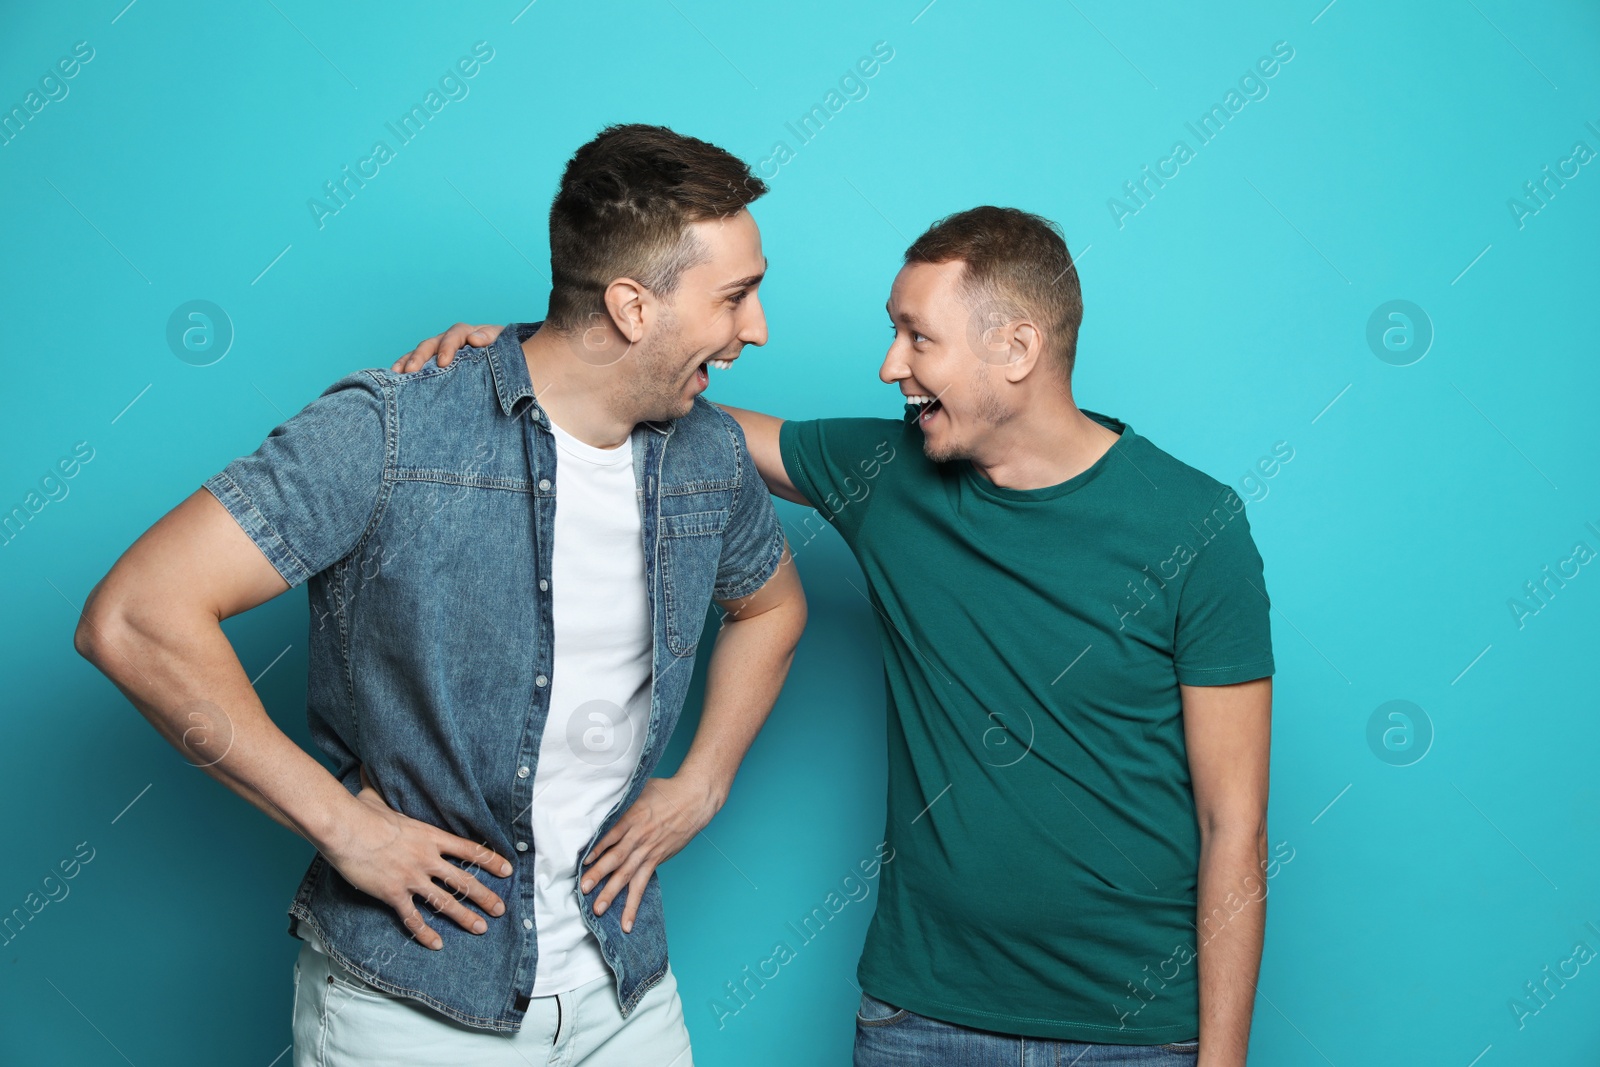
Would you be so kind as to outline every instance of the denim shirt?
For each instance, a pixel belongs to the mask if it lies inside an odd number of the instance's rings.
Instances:
[[[340,963],[379,990],[421,1002],[468,1026],[490,1031],[518,1031],[537,975],[532,789],[548,708],[553,657],[551,567],[559,475],[549,419],[537,401],[520,345],[540,324],[513,324],[487,349],[463,348],[447,369],[431,364],[409,375],[368,369],[343,377],[263,442],[204,483],[292,587],[306,582],[310,609],[308,716],[311,735],[351,794],[359,793],[361,764],[391,808],[488,847],[513,862],[507,878],[456,860],[504,900],[508,909],[477,936],[417,903],[444,943],[435,951],[415,942],[389,905],[356,889],[320,854],[314,857],[289,908],[290,930],[303,918]],[[784,534],[736,422],[701,397],[680,419],[639,424],[631,433],[652,629],[651,700],[646,736],[624,796],[580,855],[586,854],[637,799],[676,726],[694,668],[695,654],[711,600],[740,598],[761,588],[780,563]],[[614,976],[624,1018],[666,973],[667,950],[659,881],[651,875],[630,934],[621,932],[622,900],[596,917],[592,904],[605,883],[573,892]]]

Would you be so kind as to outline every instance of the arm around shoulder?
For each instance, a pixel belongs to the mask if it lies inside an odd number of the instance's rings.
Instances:
[[[780,435],[784,419],[741,408],[718,404],[721,409],[736,420],[743,431],[747,447],[763,480],[772,494],[795,503],[809,506],[810,502],[795,486],[784,465],[780,448]]]

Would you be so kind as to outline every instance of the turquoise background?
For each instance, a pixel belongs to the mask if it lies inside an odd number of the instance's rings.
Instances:
[[[722,0],[327,6],[289,0],[220,5],[112,0],[0,14],[0,107],[11,109],[81,40],[95,55],[0,151],[0,302],[8,328],[0,512],[20,506],[79,441],[94,455],[0,550],[5,622],[2,914],[19,907],[82,841],[94,858],[0,950],[0,1059],[7,1063],[286,1065],[295,949],[283,915],[311,850],[183,761],[70,646],[78,606],[125,545],[220,467],[350,369],[383,364],[451,322],[538,318],[546,295],[545,211],[565,158],[607,122],[656,121],[720,144],[758,165],[783,141],[791,152],[756,208],[772,269],[763,291],[772,341],[713,382],[712,397],[793,417],[899,413],[895,394],[875,378],[889,335],[882,305],[904,246],[941,214],[986,202],[1022,206],[1059,220],[1079,261],[1087,309],[1075,375],[1078,398],[1245,493],[1273,598],[1278,671],[1270,837],[1295,851],[1273,882],[1251,1064],[1593,1065],[1600,1049],[1600,967],[1590,964],[1536,1002],[1526,989],[1584,944],[1600,951],[1596,685],[1600,566],[1582,566],[1520,625],[1508,602],[1584,544],[1600,551],[1595,432],[1600,163],[1588,163],[1520,226],[1508,202],[1581,141],[1600,152],[1600,10],[1578,2],[1240,3],[1209,9],[1149,4],[829,1],[761,10]],[[830,529],[799,554],[813,615],[789,684],[721,816],[664,870],[672,951],[700,1065],[848,1063],[857,956],[875,897],[849,906],[720,1028],[713,1004],[875,849],[884,826],[882,687],[873,620],[854,563]],[[298,590],[226,625],[275,720],[303,745],[306,611]],[[495,57],[320,230],[306,202],[371,145],[479,40]],[[221,361],[179,359],[166,338],[172,312],[193,299],[215,302],[235,335]],[[1295,53],[1209,145],[1186,129],[1281,40]],[[1368,318],[1389,300],[1413,301],[1434,335],[1421,361],[1368,346]],[[787,130],[882,40],[894,55],[808,144]],[[1119,227],[1107,202],[1181,138],[1195,157]],[[1385,747],[1373,713],[1398,699],[1422,709]],[[1281,441],[1294,453],[1260,489],[1243,479]],[[779,505],[793,532],[806,513]]]

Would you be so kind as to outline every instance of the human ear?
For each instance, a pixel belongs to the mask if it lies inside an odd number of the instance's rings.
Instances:
[[[604,297],[606,306],[615,327],[631,344],[641,341],[645,326],[648,291],[642,284],[631,278],[616,278],[607,286]]]
[[[1019,382],[1032,372],[1039,360],[1043,355],[1043,335],[1031,321],[1023,319],[1010,323],[1007,329],[1007,357],[1004,365],[1007,381]]]

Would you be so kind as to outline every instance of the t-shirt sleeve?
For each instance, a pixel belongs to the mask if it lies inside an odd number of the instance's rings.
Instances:
[[[292,418],[275,428],[253,453],[237,458],[203,484],[223,505],[292,588],[341,559],[354,549],[372,521],[382,486],[386,454],[387,426],[384,387],[370,372],[361,371],[340,379]]]
[[[785,543],[784,533],[764,482],[748,449],[743,431],[732,417],[717,409],[725,422],[738,452],[740,469],[739,484],[724,534],[713,593],[717,600],[735,600],[756,592],[771,578],[781,560]]]
[[[1270,605],[1263,574],[1263,561],[1252,539],[1243,501],[1230,488],[1215,500],[1209,511],[1191,521],[1197,551],[1180,594],[1176,621],[1175,666],[1179,683],[1191,685],[1226,685],[1269,676],[1274,673],[1270,626]]]
[[[865,418],[837,418],[784,422],[780,428],[780,454],[790,481],[826,521],[832,523],[848,541],[861,527],[873,498],[877,479],[885,464],[892,462],[904,444],[904,425],[896,420]]]

